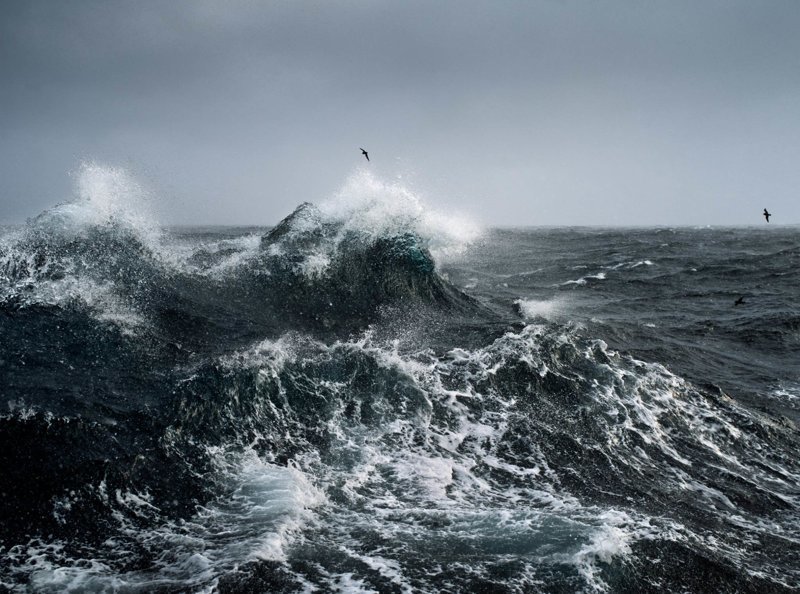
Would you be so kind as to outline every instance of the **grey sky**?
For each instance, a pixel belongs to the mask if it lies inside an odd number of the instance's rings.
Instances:
[[[454,208],[487,224],[761,224],[760,211],[768,206],[777,224],[800,222],[800,2],[735,0],[448,2],[346,1],[340,2],[148,1],[48,2],[7,0],[0,4],[0,222],[18,222],[73,194],[71,175],[84,159],[123,167],[155,193],[164,223],[272,224],[305,200],[318,201],[335,192],[356,169],[366,166],[357,147],[369,149],[375,174],[390,181],[399,174],[432,204]]]

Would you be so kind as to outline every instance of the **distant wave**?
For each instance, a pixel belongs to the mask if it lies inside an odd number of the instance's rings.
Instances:
[[[606,280],[606,272],[600,272],[594,275],[587,275],[576,280],[569,280],[561,283],[562,286],[575,285],[586,285],[588,281],[597,280]]]

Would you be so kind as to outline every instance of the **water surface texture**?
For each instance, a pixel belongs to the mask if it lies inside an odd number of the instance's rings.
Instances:
[[[301,205],[275,228],[161,228],[137,202],[137,187],[118,170],[85,169],[78,197],[0,234],[0,590],[19,592],[664,592],[790,592],[800,583],[800,364],[800,235],[797,228],[768,225],[730,229],[484,229],[425,208],[408,190],[361,175],[331,200]]]

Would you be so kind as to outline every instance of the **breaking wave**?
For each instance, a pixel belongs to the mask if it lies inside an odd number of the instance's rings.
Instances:
[[[249,591],[660,591],[664,588],[698,591],[791,591],[799,578],[800,470],[793,422],[744,406],[714,386],[695,384],[663,366],[614,349],[566,316],[564,299],[521,299],[504,314],[456,288],[441,272],[439,260],[463,252],[480,231],[429,211],[409,190],[357,173],[336,197],[317,206],[305,202],[274,228],[226,237],[163,232],[126,200],[145,195],[122,171],[86,166],[76,201],[55,207],[2,238],[0,275],[0,354],[7,408],[0,418],[0,516],[0,583],[12,591],[244,592]],[[791,400],[796,390],[781,386],[774,395]],[[632,259],[626,269],[650,268],[649,261]],[[603,272],[570,282],[601,280]]]

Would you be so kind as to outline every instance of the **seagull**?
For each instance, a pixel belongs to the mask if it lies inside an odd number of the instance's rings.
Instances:
[[[370,160],[369,157],[368,152],[362,148],[360,148],[360,149],[362,153],[368,161]]]
[[[769,222],[769,218],[771,215],[766,208],[765,208],[763,212],[763,216],[764,216],[767,222]]]
[[[746,303],[744,301],[744,297],[742,296],[740,296],[734,303],[735,307],[736,306]]]

